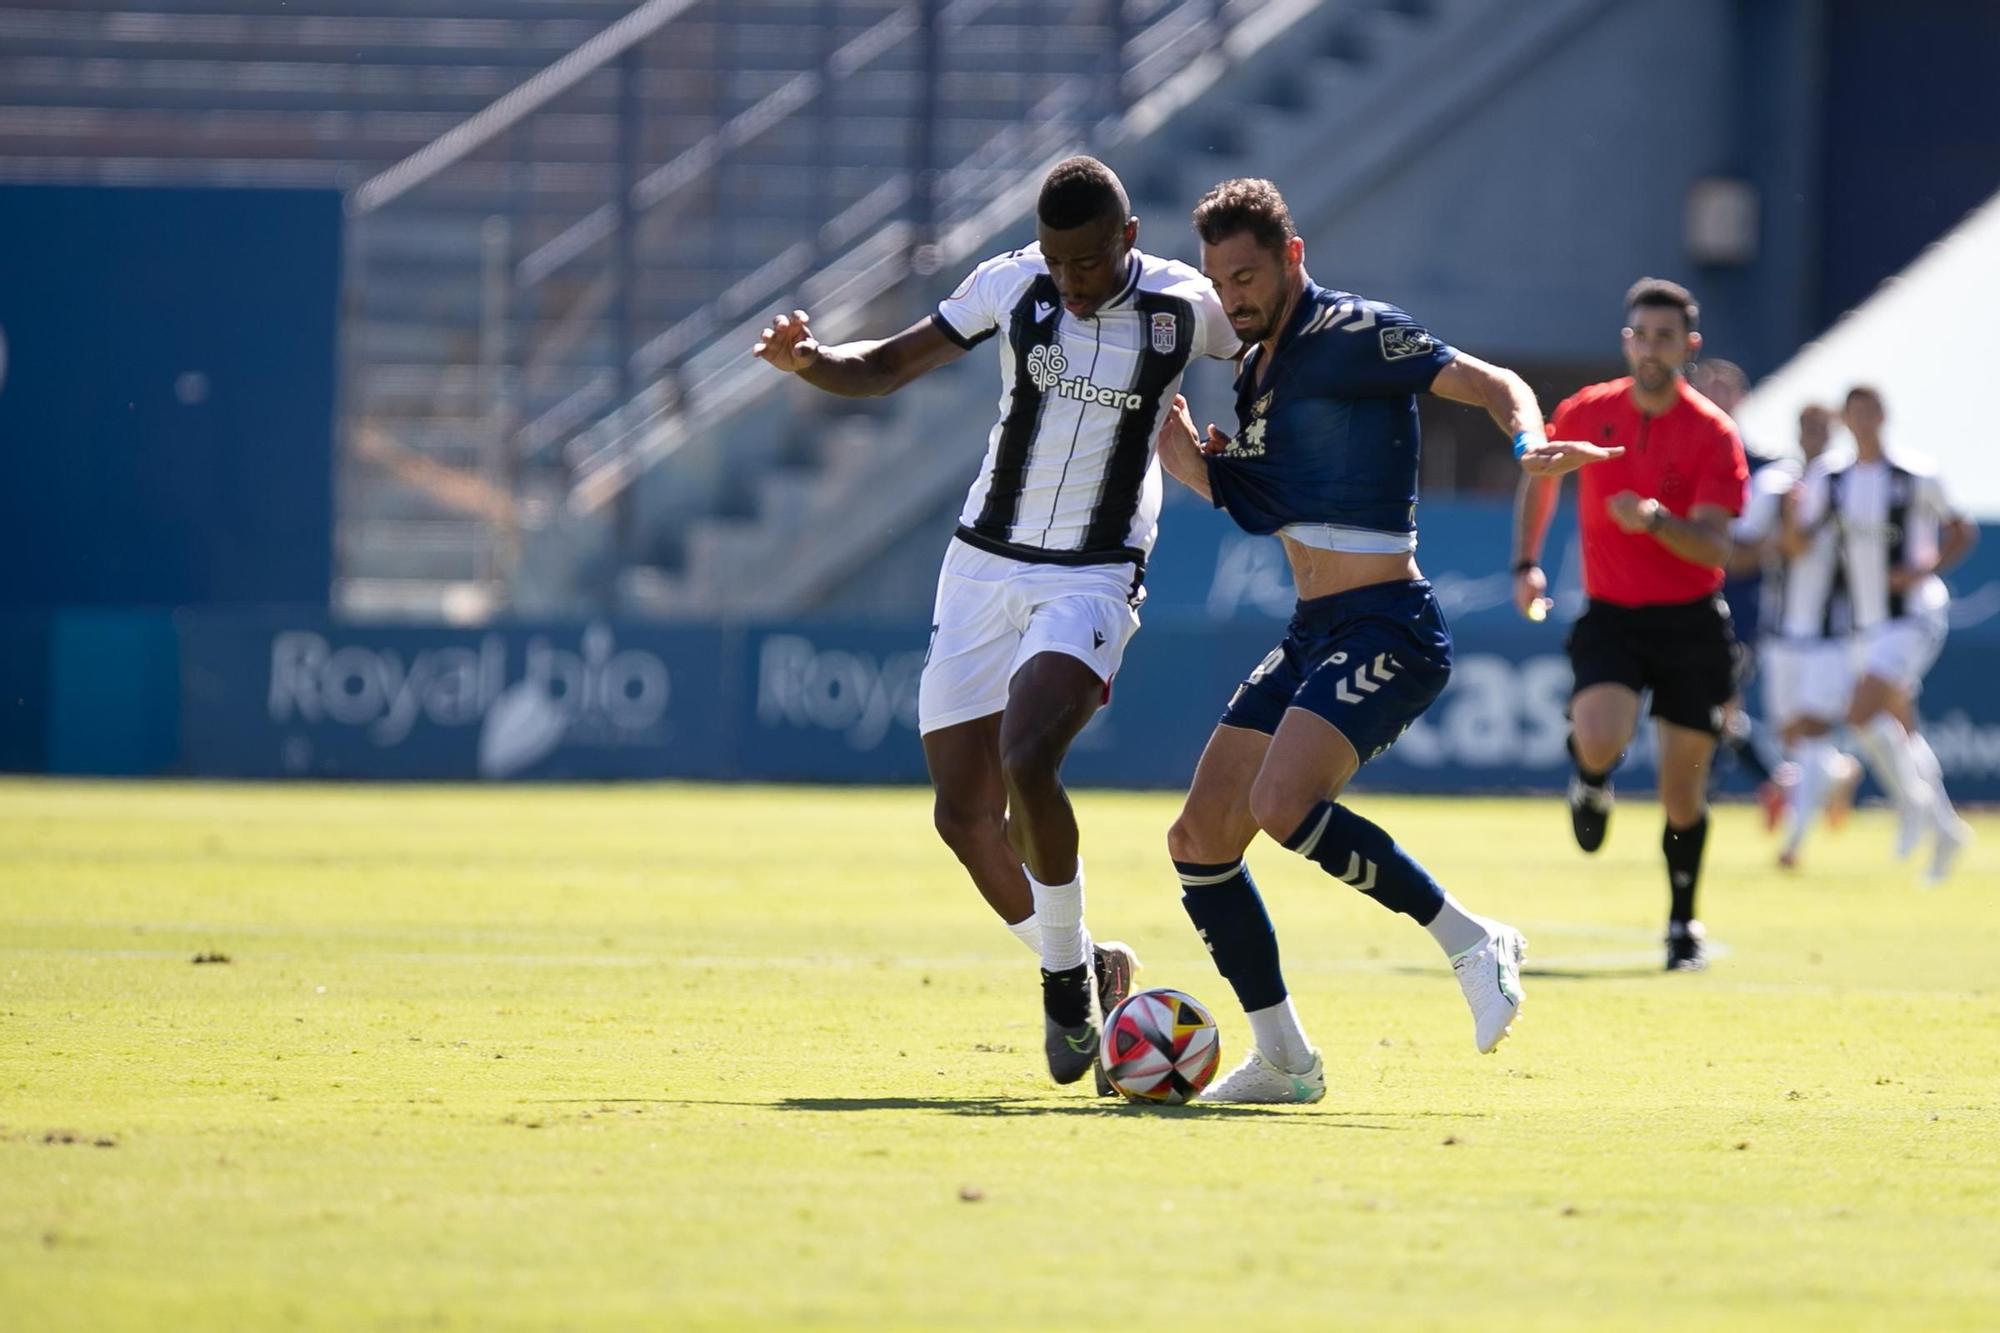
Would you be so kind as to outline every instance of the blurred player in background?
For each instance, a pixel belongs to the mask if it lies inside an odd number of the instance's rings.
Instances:
[[[999,416],[944,560],[919,692],[919,726],[936,795],[935,826],[989,904],[1041,961],[1046,1054],[1052,1078],[1066,1085],[1092,1067],[1100,1039],[1092,1001],[1107,1010],[1127,993],[1135,960],[1122,944],[1092,949],[1084,924],[1079,833],[1059,772],[1071,742],[1103,703],[1138,622],[1145,562],[1156,535],[1162,488],[1154,441],[1192,357],[1232,357],[1240,346],[1210,284],[1190,266],[1136,250],[1139,225],[1117,176],[1096,159],[1074,156],[1048,173],[1037,200],[1037,243],[981,263],[932,315],[889,339],[823,346],[811,336],[807,311],[775,317],[753,354],[825,391],[852,397],[887,395],[996,336],[1002,384]]]
[[[1627,291],[1621,343],[1631,375],[1581,389],[1557,409],[1551,434],[1624,447],[1623,457],[1583,472],[1579,480],[1579,522],[1587,608],[1571,629],[1567,646],[1574,674],[1569,747],[1577,769],[1568,793],[1573,832],[1581,849],[1595,853],[1603,843],[1612,806],[1611,777],[1637,728],[1642,691],[1650,691],[1658,736],[1658,787],[1666,818],[1662,844],[1671,892],[1665,964],[1669,970],[1698,970],[1706,965],[1705,933],[1694,911],[1708,827],[1706,784],[1713,751],[1735,689],[1736,649],[1727,607],[1718,596],[1731,549],[1730,524],[1743,507],[1748,471],[1731,418],[1689,386],[1682,371],[1699,350],[1698,305],[1684,287],[1648,277]],[[1520,485],[1515,522],[1515,601],[1524,615],[1546,606],[1547,581],[1538,561],[1559,493],[1558,479],[1529,475]]]
[[[1827,457],[1833,414],[1824,406],[1810,403],[1800,410],[1797,427],[1801,459],[1773,462],[1753,475],[1751,497],[1734,531],[1738,544],[1765,555],[1767,589],[1776,592],[1761,653],[1766,712],[1780,730],[1787,761],[1799,774],[1791,792],[1779,864],[1795,868],[1807,833],[1823,806],[1834,824],[1843,823],[1862,771],[1857,760],[1839,749],[1835,734],[1845,714],[1852,682],[1849,654],[1852,613],[1834,532],[1824,524],[1810,530],[1801,523],[1799,511],[1806,476]]]
[[[1744,545],[1739,531],[1738,545],[1726,567],[1722,595],[1729,609],[1738,648],[1737,692],[1732,698],[1718,748],[1755,779],[1757,799],[1769,830],[1776,828],[1784,813],[1788,790],[1796,780],[1796,772],[1779,760],[1764,724],[1749,713],[1744,690],[1762,669],[1761,653],[1765,608],[1773,606],[1778,582],[1766,579],[1766,552],[1760,543]],[[1704,358],[1688,370],[1689,383],[1732,418],[1750,390],[1747,375],[1735,362],[1719,358]],[[1756,495],[1761,476],[1767,486],[1782,486],[1781,494],[1797,482],[1800,472],[1791,462],[1756,452],[1745,440],[1745,459],[1751,474],[1750,493]],[[1775,535],[1774,521],[1765,536]],[[1721,769],[1711,774],[1711,787]]]
[[[1519,376],[1455,351],[1396,307],[1314,284],[1303,267],[1305,246],[1277,189],[1269,181],[1244,179],[1218,184],[1193,212],[1205,271],[1217,286],[1238,336],[1254,345],[1238,370],[1235,435],[1198,434],[1183,399],[1161,433],[1161,459],[1171,474],[1253,532],[1280,536],[1300,598],[1286,637],[1235,691],[1210,739],[1168,840],[1187,912],[1246,1011],[1256,1043],[1246,1062],[1203,1094],[1206,1102],[1317,1102],[1325,1093],[1325,1065],[1304,1034],[1282,976],[1276,935],[1243,857],[1259,829],[1344,882],[1426,927],[1448,955],[1474,1017],[1476,1048],[1488,1053],[1506,1036],[1521,1004],[1519,972],[1526,942],[1516,929],[1466,912],[1391,835],[1338,800],[1360,765],[1382,753],[1443,689],[1451,669],[1451,639],[1441,611],[1414,559],[1419,437],[1415,395],[1424,392],[1485,408],[1513,440],[1524,469],[1554,475],[1616,451],[1544,441],[1540,408]]]
[[[1859,642],[1858,674],[1846,715],[1879,783],[1897,805],[1900,818],[1895,854],[1907,858],[1930,832],[1936,839],[1924,882],[1942,883],[1972,834],[1945,794],[1940,763],[1918,727],[1915,704],[1923,679],[1940,654],[1947,632],[1948,590],[1939,575],[1962,559],[1977,541],[1977,527],[1954,508],[1930,462],[1909,451],[1887,449],[1882,435],[1886,414],[1880,393],[1859,385],[1847,394],[1842,419],[1854,441],[1854,452],[1810,473],[1800,505],[1800,524],[1809,531],[1830,526],[1835,533]]]

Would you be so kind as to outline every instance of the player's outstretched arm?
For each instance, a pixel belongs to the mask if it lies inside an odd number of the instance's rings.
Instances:
[[[888,339],[821,345],[810,333],[810,315],[801,309],[775,317],[752,349],[753,356],[828,392],[847,397],[869,397],[890,394],[929,371],[958,359],[966,349],[946,336],[929,317]]]
[[[1622,455],[1622,448],[1608,448],[1581,441],[1547,440],[1543,417],[1530,387],[1514,372],[1461,352],[1439,372],[1429,391],[1438,396],[1484,409],[1515,443],[1516,456],[1524,472],[1537,477],[1559,477],[1592,462]]]
[[[1211,424],[1208,428],[1206,445],[1195,427],[1186,398],[1178,393],[1162,424],[1157,439],[1157,448],[1162,465],[1169,474],[1205,499],[1213,501],[1206,455],[1227,448],[1228,440]]]

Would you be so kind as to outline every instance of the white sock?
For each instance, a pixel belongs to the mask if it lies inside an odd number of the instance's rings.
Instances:
[[[1065,885],[1047,885],[1028,874],[1041,936],[1041,967],[1049,972],[1062,971],[1084,964],[1087,957],[1087,945],[1083,925],[1084,897],[1084,874],[1082,860],[1078,858],[1075,879]]]
[[[1288,995],[1281,1003],[1245,1014],[1251,1026],[1255,1047],[1266,1060],[1287,1073],[1301,1074],[1311,1067],[1313,1054],[1301,1027],[1291,1000]]]
[[[1784,846],[1786,853],[1796,855],[1813,820],[1817,818],[1830,793],[1838,764],[1838,752],[1830,736],[1815,736],[1800,740],[1794,755],[1800,778],[1793,794]]]
[[[1957,813],[1951,803],[1943,783],[1941,765],[1928,741],[1920,732],[1909,734],[1909,747],[1918,777],[1930,788],[1934,800],[1933,815],[1940,827],[1953,827],[1959,822]]]
[[[1927,787],[1918,773],[1908,734],[1897,719],[1885,712],[1878,715],[1856,730],[1856,739],[1869,760],[1875,776],[1887,795],[1900,807],[1906,809],[1922,800]]]
[[[1042,943],[1042,935],[1038,916],[1032,912],[1020,922],[1004,923],[1009,931],[1014,934],[1032,953],[1040,954]]]
[[[1489,927],[1483,919],[1468,914],[1450,894],[1446,892],[1440,912],[1426,927],[1448,956],[1454,958],[1484,942],[1489,935]]]

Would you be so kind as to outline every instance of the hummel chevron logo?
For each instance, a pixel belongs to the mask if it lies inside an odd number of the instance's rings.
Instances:
[[[1378,867],[1372,860],[1364,860],[1359,853],[1350,851],[1350,863],[1345,872],[1338,877],[1344,882],[1365,893],[1371,891],[1375,885]]]
[[[1375,312],[1355,301],[1348,301],[1323,308],[1300,332],[1300,336],[1311,335],[1333,327],[1346,332],[1363,332],[1376,326]]]
[[[1351,704],[1361,703],[1364,696],[1375,693],[1398,674],[1398,669],[1386,652],[1377,656],[1371,663],[1365,663],[1354,672],[1351,678],[1344,678],[1337,683],[1335,693],[1340,702]]]
[[[1035,305],[1035,323],[1045,322],[1054,312],[1056,307],[1052,304],[1038,301]]]

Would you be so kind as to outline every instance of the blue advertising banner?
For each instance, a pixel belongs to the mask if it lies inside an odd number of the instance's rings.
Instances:
[[[0,763],[44,770],[183,773],[220,777],[468,780],[666,778],[902,783],[926,779],[916,709],[927,627],[912,623],[804,621],[765,625],[593,623],[454,629],[339,624],[317,610],[283,613],[213,607],[176,612],[169,636],[143,613],[92,613],[61,633],[15,616],[11,641],[25,710],[0,736]],[[1435,793],[1558,789],[1567,778],[1564,713],[1570,686],[1563,620],[1581,601],[1558,574],[1558,614],[1541,626],[1524,622],[1507,606],[1509,575],[1485,562],[1507,534],[1504,507],[1488,505],[1435,522],[1423,558],[1455,625],[1455,675],[1436,705],[1357,778],[1359,788]],[[1077,785],[1183,788],[1232,690],[1281,638],[1292,597],[1276,542],[1182,522],[1175,556],[1163,561],[1109,706],[1079,736],[1064,771]],[[2000,648],[2000,537],[1954,573],[1953,631],[1920,701],[1926,729],[1956,798],[2000,801],[2000,702],[1989,688],[1990,660]],[[1642,726],[1619,782],[1629,791],[1650,786],[1652,734]],[[107,690],[136,703],[107,712]]]
[[[273,616],[190,610],[180,614],[182,767],[212,776],[438,779],[722,777],[732,773],[734,750],[726,704],[735,687],[729,636],[716,627],[671,628],[627,625],[524,626],[475,630],[334,625],[323,616]]]

